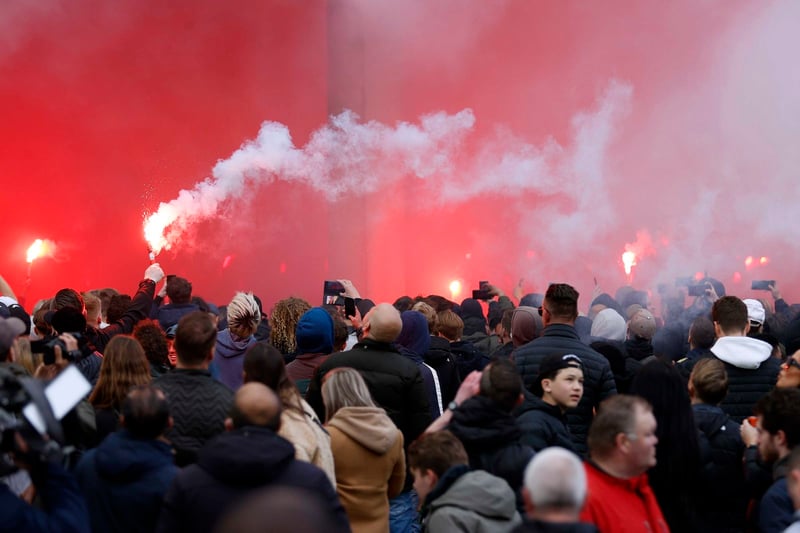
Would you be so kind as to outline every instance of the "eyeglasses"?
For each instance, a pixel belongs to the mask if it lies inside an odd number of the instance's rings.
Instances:
[[[800,362],[793,358],[789,358],[786,362],[781,365],[781,366],[784,370],[788,370],[790,367],[794,367],[798,369],[800,369]]]

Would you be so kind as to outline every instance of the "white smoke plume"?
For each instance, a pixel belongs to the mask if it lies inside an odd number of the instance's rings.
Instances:
[[[474,134],[475,116],[469,108],[454,114],[439,112],[420,117],[419,124],[401,122],[392,127],[374,121],[360,122],[358,116],[350,110],[331,117],[329,123],[313,133],[305,147],[295,147],[288,126],[275,122],[264,122],[255,140],[248,141],[229,158],[216,163],[211,176],[189,190],[182,190],[174,200],[159,205],[158,210],[145,220],[145,237],[155,253],[171,248],[192,225],[216,215],[224,201],[241,198],[250,187],[266,186],[276,180],[305,184],[323,193],[330,202],[351,194],[370,194],[382,186],[409,176],[424,180],[441,203],[456,204],[502,187],[501,193],[516,197],[522,192],[564,196],[573,205],[562,222],[566,224],[582,224],[587,202],[602,199],[607,193],[604,182],[604,158],[616,124],[630,105],[632,87],[613,80],[599,99],[596,109],[576,115],[573,120],[573,138],[571,146],[562,146],[551,137],[541,146],[532,145],[504,130],[498,130],[491,138],[474,140],[475,150],[466,150],[467,139]]]

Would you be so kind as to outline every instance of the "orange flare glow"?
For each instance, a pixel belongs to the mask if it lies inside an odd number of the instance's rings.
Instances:
[[[769,258],[764,256],[762,256],[759,261],[759,262],[761,265],[765,265],[769,263]]]
[[[44,257],[52,257],[55,251],[55,244],[53,241],[40,239],[36,239],[27,250],[26,261],[30,264],[35,260]]]
[[[753,263],[754,260],[752,256],[748,256],[747,258],[746,256],[744,263],[746,267],[750,267]]]
[[[462,283],[458,280],[452,280],[449,285],[449,289],[451,294],[451,298],[455,300],[460,294],[462,289]]]
[[[622,260],[624,267],[626,275],[630,275],[632,267],[637,264],[636,259],[636,254],[632,251],[627,251],[622,254]]]

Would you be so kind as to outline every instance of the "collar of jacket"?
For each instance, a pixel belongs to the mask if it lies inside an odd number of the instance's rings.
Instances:
[[[544,337],[552,336],[573,338],[579,341],[579,337],[573,325],[559,323],[555,323],[549,325],[544,329],[543,334]]]
[[[399,353],[398,351],[392,343],[387,343],[376,341],[369,338],[365,338],[353,346],[353,350],[368,350],[389,351]]]

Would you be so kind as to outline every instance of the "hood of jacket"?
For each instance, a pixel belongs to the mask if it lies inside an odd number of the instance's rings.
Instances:
[[[431,336],[430,341],[430,346],[428,351],[424,356],[425,362],[430,364],[435,367],[448,362],[448,361],[452,362],[452,353],[450,350],[450,344],[448,340],[442,337],[435,336]]]
[[[521,431],[516,423],[516,419],[497,405],[490,398],[482,396],[474,396],[466,401],[453,412],[452,420],[448,427],[452,432],[470,448],[474,447],[478,449],[491,449],[502,446],[518,441],[521,435]]]
[[[463,473],[454,480],[447,479],[450,472],[460,468],[458,466],[446,471],[439,483],[450,482],[449,488],[445,488],[445,492],[430,502],[430,511],[434,513],[437,508],[446,507],[456,507],[474,512],[482,516],[499,520],[511,521],[517,513],[515,495],[506,481],[482,470],[468,471]]]
[[[327,424],[339,430],[369,450],[381,455],[389,451],[401,435],[397,428],[382,408],[374,407],[343,407],[337,411]]]
[[[626,330],[627,328],[625,320],[616,310],[608,308],[599,312],[593,320],[590,332],[591,336],[594,337],[620,342],[624,341],[626,337]]]
[[[538,330],[536,316],[538,316],[538,311],[532,307],[524,306],[520,306],[513,311],[511,325],[511,338],[514,346],[517,347],[526,344],[536,338]]]
[[[401,314],[402,324],[402,329],[396,341],[397,344],[412,352],[421,358],[429,350],[431,340],[427,320],[423,314],[417,311],[405,311]]]
[[[524,400],[513,412],[514,417],[518,417],[524,413],[531,411],[542,411],[566,423],[566,416],[558,406],[548,404],[539,397],[526,390],[524,392]]]
[[[744,369],[757,369],[766,360],[772,355],[772,348],[769,343],[749,337],[741,336],[726,336],[718,339],[712,347],[711,350],[719,359],[736,367]]]
[[[102,477],[111,481],[127,484],[143,477],[150,471],[172,465],[174,461],[170,445],[162,441],[137,439],[131,436],[128,431],[123,429],[107,436],[97,448],[95,452],[95,462],[98,474]]]
[[[730,419],[729,417],[720,407],[706,404],[692,404],[693,415],[697,426],[705,435],[713,435],[723,427]]]
[[[216,344],[216,352],[221,356],[225,358],[231,358],[243,355],[247,348],[252,344],[256,342],[254,335],[244,339],[237,338],[231,334],[230,330],[226,328],[218,333]]]
[[[330,354],[333,349],[333,333],[334,325],[333,320],[329,313],[320,307],[314,307],[303,314],[298,321],[296,328],[296,332],[297,354],[313,353],[318,354]]]
[[[246,426],[223,434],[212,440],[200,450],[197,464],[218,480],[230,485],[250,487],[260,486],[269,482],[276,477],[294,460],[295,454],[294,445],[271,430],[266,428],[251,426]]]

